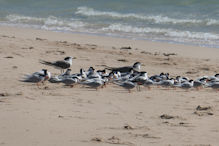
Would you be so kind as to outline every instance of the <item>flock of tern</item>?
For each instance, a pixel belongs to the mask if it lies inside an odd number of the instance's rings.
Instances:
[[[161,73],[157,75],[150,76],[144,71],[140,71],[141,67],[141,63],[137,62],[132,66],[128,66],[115,68],[109,67],[102,70],[95,70],[92,66],[86,71],[81,68],[79,73],[71,74],[72,57],[66,57],[64,60],[52,62],[41,60],[40,63],[47,65],[52,66],[56,68],[61,69],[61,74],[56,76],[51,76],[51,73],[47,69],[43,69],[30,75],[26,75],[22,81],[25,82],[37,83],[38,87],[40,83],[45,83],[43,82],[48,81],[51,83],[62,83],[65,85],[72,87],[77,84],[81,84],[88,87],[97,89],[105,86],[110,83],[120,86],[126,89],[130,92],[135,86],[140,92],[140,85],[148,88],[149,90],[151,86],[173,87],[174,88],[179,87],[187,90],[191,88],[201,89],[202,88],[207,87],[215,89],[219,92],[219,74],[215,74],[214,76],[206,76],[200,77],[194,80],[190,79],[186,77],[178,76],[175,78],[170,78],[169,73]],[[110,70],[110,73],[109,73],[105,70]],[[64,72],[65,68],[67,70]]]

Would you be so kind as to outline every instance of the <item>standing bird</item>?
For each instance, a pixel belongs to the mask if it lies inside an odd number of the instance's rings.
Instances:
[[[120,82],[116,81],[118,82],[114,82],[114,84],[118,85],[128,90],[129,92],[130,93],[131,93],[131,89],[135,88],[136,87],[136,83],[130,82],[132,81],[126,80],[128,81]]]
[[[147,72],[139,72],[139,74],[130,79],[130,81],[138,83],[137,84],[137,88],[139,92],[140,90],[140,85],[143,85],[146,81],[148,78]]]
[[[88,79],[84,81],[80,82],[80,84],[85,85],[91,88],[95,88],[96,90],[100,87],[104,85],[105,80],[98,78],[91,78],[93,79]]]
[[[25,76],[24,80],[20,80],[23,82],[37,83],[37,85],[38,87],[40,82],[42,83],[47,80],[50,79],[51,75],[51,73],[46,70],[48,69],[42,69],[41,71],[33,73],[34,74],[28,75],[30,74],[26,75]]]
[[[61,60],[53,62],[52,62],[41,60],[40,59],[40,63],[47,65],[52,66],[56,68],[61,69],[61,73],[62,73],[64,72],[64,68],[65,69],[71,68],[70,67],[72,64],[72,59],[74,58],[70,57],[66,57],[66,58],[63,59],[65,60]]]
[[[67,86],[73,87],[74,85],[78,83],[79,80],[78,77],[74,76],[76,77],[68,77],[63,79],[62,82],[63,83]]]
[[[137,62],[132,65],[134,66],[127,66],[115,68],[111,67],[105,68],[114,72],[115,71],[119,71],[120,73],[124,73],[129,72],[133,69],[135,71],[140,71],[141,65],[141,63],[139,62]]]

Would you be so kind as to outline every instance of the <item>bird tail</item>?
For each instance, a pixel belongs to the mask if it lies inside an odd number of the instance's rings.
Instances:
[[[25,74],[22,78],[23,79],[19,79],[20,82],[29,82],[28,78],[32,75],[29,74]]]
[[[120,81],[113,81],[113,83],[119,86],[122,86],[122,82]]]
[[[40,63],[43,64],[51,66],[54,65],[50,62],[42,60],[40,60]]]

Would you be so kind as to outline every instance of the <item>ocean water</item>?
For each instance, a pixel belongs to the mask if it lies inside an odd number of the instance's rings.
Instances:
[[[202,46],[215,47],[219,48],[219,0],[138,0],[0,0],[0,25],[4,25],[35,28],[40,29],[73,33],[87,33],[95,35],[103,35],[115,37],[123,37],[132,39],[136,39],[168,42],[173,43],[181,43]]]

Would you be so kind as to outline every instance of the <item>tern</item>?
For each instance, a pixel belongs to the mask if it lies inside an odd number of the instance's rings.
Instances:
[[[49,82],[54,83],[58,83],[62,82],[63,79],[69,77],[70,77],[70,75],[71,69],[67,69],[66,72],[63,73],[63,74],[51,77],[49,80]]]
[[[211,88],[219,91],[219,82],[210,82],[212,83],[208,83],[207,86],[207,87],[211,87]]]
[[[40,59],[40,63],[47,65],[52,66],[56,68],[61,69],[61,73],[65,72],[64,71],[64,69],[66,69],[70,68],[72,64],[72,59],[74,58],[70,57],[66,57],[66,58],[63,59],[65,60],[61,60],[53,62],[52,62],[41,60]]]
[[[97,78],[91,78],[93,79],[88,79],[84,81],[80,82],[80,84],[88,86],[91,88],[95,88],[96,90],[100,87],[104,85],[104,80]]]
[[[129,92],[130,93],[131,93],[131,89],[135,88],[136,87],[136,83],[134,83],[130,81],[126,80],[128,81],[120,82],[116,81],[118,82],[114,82],[115,84],[120,86],[128,90]]]
[[[71,86],[72,87],[76,84],[78,83],[79,79],[76,77],[66,77],[68,78],[64,78],[62,81],[62,83],[63,83],[67,86]]]
[[[42,83],[47,80],[50,79],[51,75],[51,73],[46,70],[48,69],[42,69],[42,70],[38,72],[34,72],[33,74],[29,75],[30,74],[25,75],[25,79],[20,81],[25,82],[37,83],[38,87],[39,85],[39,83],[42,82]]]
[[[192,80],[188,80],[190,81],[186,81],[180,84],[174,86],[179,87],[184,89],[188,89],[187,90],[193,87],[194,83],[194,81]]]
[[[141,65],[141,63],[139,62],[137,62],[132,65],[134,66],[127,66],[115,68],[111,67],[105,69],[107,69],[113,71],[119,71],[120,73],[124,73],[129,72],[133,69],[135,71],[140,71]]]

